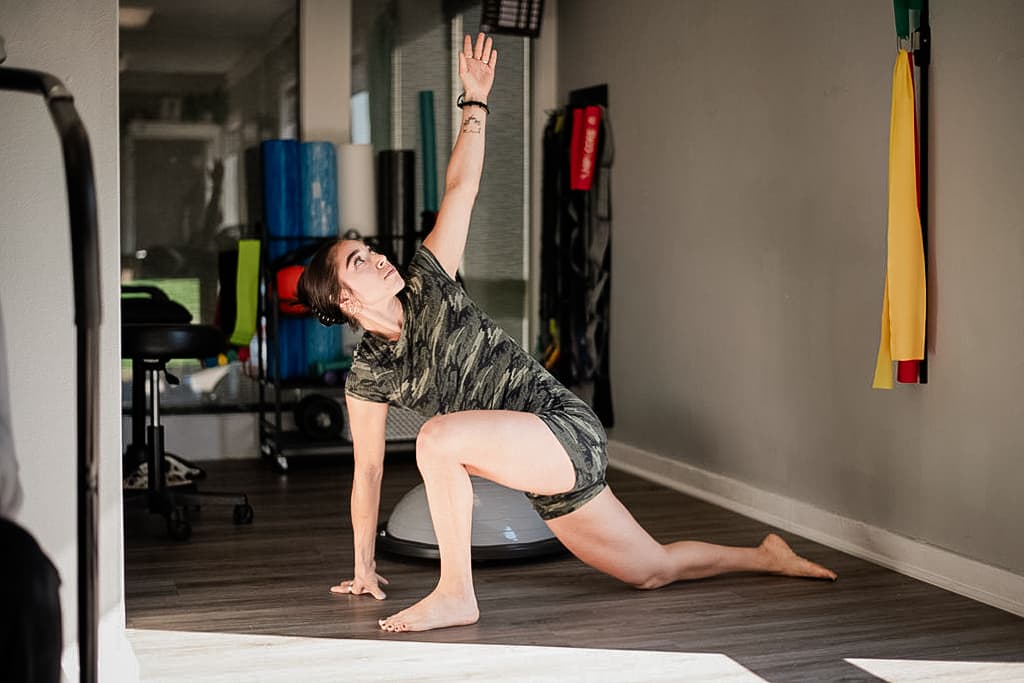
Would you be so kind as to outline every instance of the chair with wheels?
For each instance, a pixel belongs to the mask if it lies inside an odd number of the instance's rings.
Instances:
[[[179,380],[167,371],[167,364],[171,359],[211,357],[223,352],[228,340],[219,328],[208,325],[190,324],[191,316],[180,304],[170,301],[162,291],[154,287],[124,286],[122,292],[146,296],[122,298],[122,357],[132,360],[132,442],[126,451],[126,468],[132,467],[139,455],[144,454],[148,482],[143,493],[150,512],[164,516],[170,538],[185,540],[192,534],[187,509],[205,504],[233,506],[233,519],[236,524],[250,524],[253,519],[253,509],[244,493],[236,493],[197,491],[193,481],[181,481],[181,476],[194,480],[205,473],[179,456],[167,457],[164,447],[164,432],[160,412],[160,385],[161,373],[169,384],[178,384]],[[168,486],[168,476],[177,469],[179,486]],[[149,388],[147,405],[147,380]]]

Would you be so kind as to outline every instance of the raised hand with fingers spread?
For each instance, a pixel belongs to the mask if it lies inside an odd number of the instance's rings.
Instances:
[[[465,94],[465,101],[476,101],[485,103],[492,87],[494,78],[494,72],[499,54],[493,47],[493,40],[480,32],[474,45],[469,35],[465,35],[463,48],[459,55],[459,75]]]

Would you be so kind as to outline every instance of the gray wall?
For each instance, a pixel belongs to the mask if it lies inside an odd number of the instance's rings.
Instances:
[[[63,165],[56,133],[41,97],[3,92],[0,97],[0,294],[5,322],[13,433],[26,500],[17,520],[34,534],[61,573],[65,647],[64,664],[70,680],[75,680],[77,634],[75,348],[68,220]],[[97,182],[104,316],[100,342],[100,541],[99,552],[101,637],[100,642],[100,680],[132,681],[134,662],[124,636],[123,557],[121,522],[118,282],[118,215],[117,4],[109,0],[83,0],[75,3],[58,0],[0,0],[0,32],[6,39],[9,66],[46,70],[64,81],[73,94],[90,137]]]
[[[1024,415],[1018,393],[1024,381],[1024,231],[1021,194],[1024,182],[1023,2],[931,2],[934,37],[930,285],[931,383],[884,392],[870,389],[878,342],[885,259],[887,154],[891,77],[896,48],[891,2],[770,2],[558,0],[559,92],[607,81],[615,133],[612,369],[618,423],[612,438],[1015,572],[1024,573],[1020,496],[1024,477]]]

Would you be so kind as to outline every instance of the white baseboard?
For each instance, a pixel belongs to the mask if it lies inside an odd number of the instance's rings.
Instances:
[[[759,489],[748,484],[616,441],[609,442],[610,466],[627,472],[814,541],[925,582],[1024,617],[1024,577],[854,519],[841,516],[798,500]]]

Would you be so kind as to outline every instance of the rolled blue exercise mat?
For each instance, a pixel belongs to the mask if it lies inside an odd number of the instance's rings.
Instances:
[[[302,233],[299,154],[299,143],[295,140],[267,140],[262,143],[263,211],[268,240],[267,253],[271,262],[299,246],[297,241],[282,238],[299,237]]]
[[[438,208],[437,185],[436,138],[434,112],[434,97],[432,91],[419,91],[420,134],[421,138],[423,178],[423,211],[437,212]]]
[[[341,360],[343,356],[342,339],[342,327],[337,325],[325,327],[315,317],[309,317],[304,320],[306,324],[304,333],[305,353],[304,360],[306,364],[303,369],[304,373],[309,376],[323,374],[316,372],[316,367],[320,365],[331,364]]]
[[[329,142],[303,142],[300,151],[301,187],[302,235],[306,237],[333,237],[338,235],[337,161],[334,145]]]
[[[276,378],[280,380],[287,380],[303,377],[307,374],[308,363],[306,362],[305,331],[309,319],[284,316],[279,316],[278,328],[276,337],[270,335],[267,352],[267,360],[271,378]],[[278,351],[280,352],[280,369],[277,365]]]

